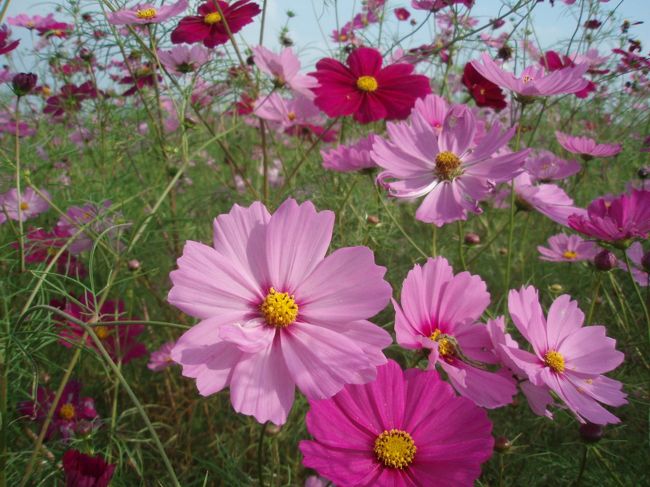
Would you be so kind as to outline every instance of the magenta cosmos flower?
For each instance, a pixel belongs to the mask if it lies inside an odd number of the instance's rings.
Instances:
[[[540,65],[531,65],[525,68],[519,77],[515,77],[512,73],[505,71],[485,52],[481,59],[482,63],[477,61],[472,61],[472,65],[479,73],[490,81],[501,87],[508,89],[525,98],[574,93],[587,87],[588,81],[582,77],[589,68],[588,64],[581,64],[547,73],[544,67]]]
[[[316,79],[309,75],[304,75],[299,72],[301,66],[298,58],[289,47],[283,49],[279,55],[274,53],[263,46],[257,46],[252,48],[254,62],[261,71],[274,78],[274,82],[277,87],[281,87],[286,86],[296,93],[310,99],[315,98],[312,89],[319,84]]]
[[[115,464],[109,464],[100,456],[92,456],[86,455],[74,449],[70,449],[65,452],[62,459],[66,487],[108,487],[114,473],[116,466]]]
[[[408,274],[403,284],[401,296],[401,306],[393,299],[393,305],[396,311],[395,328],[398,343],[407,348],[429,350],[429,367],[434,368],[438,363],[446,373],[455,389],[462,395],[470,399],[480,406],[494,408],[511,403],[517,388],[509,376],[492,372],[474,366],[478,364],[495,364],[499,362],[493,348],[485,325],[477,322],[491,300],[485,284],[480,277],[464,272],[454,276],[452,268],[445,258],[427,259],[423,267],[416,265]]]
[[[650,191],[640,190],[633,190],[628,194],[622,194],[614,198],[608,198],[602,197],[595,200],[588,206],[586,215],[573,215],[568,218],[568,224],[571,228],[592,238],[625,246],[629,245],[629,241],[635,239],[647,239],[650,232]]]
[[[598,403],[617,407],[626,404],[626,394],[622,392],[622,384],[603,375],[621,365],[624,355],[615,349],[615,340],[607,337],[605,326],[591,326],[583,327],[584,315],[569,295],[562,295],[553,302],[545,318],[540,304],[537,290],[530,286],[519,291],[511,290],[508,297],[509,312],[517,329],[532,346],[534,353],[506,346],[502,347],[516,365],[525,372],[532,384],[550,388],[564,403],[582,423],[588,421],[596,424],[619,423],[619,419]]]
[[[645,254],[641,242],[634,242],[626,251],[626,252],[631,264],[631,272],[633,277],[640,286],[647,287],[650,283],[649,281],[650,275],[644,268],[642,260]],[[618,267],[627,272],[628,269],[625,261],[618,260]]]
[[[202,66],[208,62],[211,56],[211,52],[206,48],[200,45],[196,45],[191,47],[183,46],[177,46],[169,50],[158,50],[158,56],[160,61],[168,71],[178,76],[197,71]]]
[[[321,150],[321,155],[323,159],[323,167],[330,170],[341,172],[349,172],[358,171],[364,169],[378,167],[371,157],[371,151],[375,140],[377,136],[375,134],[371,134],[353,143],[339,146],[328,150]]]
[[[558,234],[548,238],[548,247],[538,246],[537,249],[541,255],[539,259],[552,262],[566,262],[589,261],[593,259],[599,250],[593,242],[586,241],[576,235],[567,236],[566,234]]]
[[[549,151],[545,150],[538,150],[527,158],[526,162],[524,167],[534,181],[547,182],[554,180],[561,180],[578,173],[581,169],[580,162],[573,160],[567,161],[558,157]]]
[[[480,465],[492,456],[493,439],[491,435],[492,426],[485,412],[467,399],[456,396],[450,386],[441,380],[436,372],[413,369],[403,372],[397,363],[392,360],[378,368],[376,382],[364,385],[348,385],[332,399],[310,402],[311,408],[306,417],[307,430],[315,439],[301,441],[299,447],[304,456],[303,464],[341,487],[427,486],[448,487],[472,486],[481,473]]]
[[[587,137],[577,136],[573,136],[557,131],[555,133],[558,142],[563,148],[572,153],[580,155],[585,160],[590,160],[596,157],[610,157],[616,155],[621,152],[622,148],[621,144],[599,144],[595,141]]]
[[[435,12],[449,6],[456,4],[461,4],[467,7],[467,8],[471,8],[475,0],[412,0],[411,3],[412,8],[419,10],[426,10],[430,11]]]
[[[302,96],[298,96],[292,99],[285,99],[278,92],[273,92],[267,96],[262,96],[255,102],[254,114],[260,118],[268,121],[282,129],[286,129],[298,125],[306,125],[321,121],[322,116],[320,112],[313,102],[307,98]]]
[[[20,40],[10,40],[11,30],[5,25],[0,26],[0,27],[0,55],[9,53],[18,47]]]
[[[157,350],[151,353],[148,365],[147,366],[149,369],[155,372],[163,370],[168,367],[175,364],[171,356],[171,351],[175,345],[175,341],[170,341],[165,343]]]
[[[0,196],[0,223],[3,223],[7,217],[13,220],[18,220],[25,221],[31,218],[35,217],[49,209],[49,202],[50,196],[48,192],[44,190],[39,191],[46,196],[47,200],[43,198],[30,187],[26,187],[20,195],[16,188],[12,188],[6,193]]]
[[[198,15],[183,17],[171,35],[171,41],[175,44],[186,43],[190,44],[201,42],[208,48],[212,48],[218,45],[225,44],[229,39],[226,23],[231,34],[239,32],[243,27],[251,23],[254,17],[261,12],[258,5],[247,0],[239,0],[230,4],[221,0],[213,0],[202,4],[198,8]]]
[[[515,127],[502,133],[500,124],[495,123],[489,132],[476,145],[474,141],[477,125],[474,115],[466,106],[458,105],[451,108],[447,114],[439,133],[426,119],[415,112],[411,123],[387,124],[387,130],[390,141],[378,138],[373,146],[372,157],[379,166],[385,169],[378,177],[387,187],[392,196],[411,199],[426,196],[416,213],[416,219],[439,226],[450,222],[467,219],[467,212],[481,213],[478,202],[487,198],[495,184],[510,180],[521,172],[528,150],[495,156],[496,152],[505,146],[515,133]]]
[[[353,115],[355,120],[363,124],[382,119],[404,119],[409,115],[417,99],[431,93],[429,80],[425,75],[412,74],[415,66],[404,63],[393,64],[382,68],[382,55],[377,49],[362,47],[354,50],[347,58],[347,66],[332,58],[321,59],[316,65],[317,72],[309,73],[319,81],[319,87],[312,89],[316,95],[315,104],[330,117]]]
[[[147,3],[139,4],[132,8],[109,13],[107,15],[108,22],[115,25],[124,25],[145,24],[160,23],[183,12],[188,6],[187,0],[180,0],[172,5],[164,5],[157,7],[151,3]]]
[[[386,307],[392,289],[383,279],[386,269],[375,265],[372,251],[365,247],[342,248],[325,257],[332,235],[335,214],[329,211],[317,212],[311,202],[300,204],[289,198],[272,216],[259,201],[245,209],[235,205],[229,214],[221,215],[214,221],[214,247],[191,241],[187,241],[177,269],[170,274],[173,285],[168,298],[170,303],[201,321],[182,336],[172,351],[172,358],[183,367],[183,375],[195,378],[200,393],[206,397],[229,386],[232,405],[237,412],[254,416],[260,422],[270,421],[279,425],[284,423],[293,403],[295,385],[310,399],[323,399],[333,396],[347,383],[361,384],[375,379],[377,366],[387,362],[381,350],[391,343],[390,334],[366,320]]]

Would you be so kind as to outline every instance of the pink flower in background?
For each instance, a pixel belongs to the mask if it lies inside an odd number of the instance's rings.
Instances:
[[[446,117],[450,109],[450,107],[446,100],[438,95],[434,94],[430,94],[425,97],[416,100],[412,113],[412,116],[417,113],[434,129],[436,134],[439,135]]]
[[[285,99],[277,93],[274,92],[269,95],[260,97],[255,104],[254,114],[263,119],[277,124],[283,129],[298,125],[304,125],[320,121],[320,112],[310,99],[300,96],[289,100]]]
[[[575,66],[575,63],[572,58],[566,55],[562,56],[554,51],[548,51],[540,58],[540,64],[549,71],[555,71]],[[589,81],[586,87],[579,91],[574,93],[575,96],[579,98],[585,98],[592,92],[596,91],[597,85],[591,81]]]
[[[175,345],[175,341],[170,341],[163,344],[160,348],[155,351],[151,353],[149,361],[147,367],[151,370],[155,372],[163,370],[168,367],[175,364],[170,353]]]
[[[69,237],[55,227],[52,232],[47,232],[41,228],[33,228],[29,230],[25,236],[24,246],[25,250],[25,262],[30,263],[49,263],[54,256],[67,242]],[[87,273],[85,268],[82,263],[67,251],[64,251],[58,259],[56,263],[57,272],[63,275],[79,277],[84,277]],[[20,249],[18,241],[11,245],[16,249]]]
[[[394,64],[382,67],[383,60],[380,52],[372,48],[361,47],[352,51],[347,60],[347,66],[334,59],[328,58],[321,59],[316,66],[317,71],[310,74],[318,80],[319,86],[312,89],[316,95],[314,103],[330,117],[353,115],[355,120],[363,124],[382,119],[402,119],[407,118],[417,99],[425,96],[431,92],[429,80],[425,75],[413,74],[414,66],[405,63]]]
[[[558,234],[548,238],[548,247],[538,246],[537,249],[541,255],[539,259],[552,262],[566,262],[591,261],[600,250],[593,242],[586,241],[576,235],[567,236],[566,234]]]
[[[42,24],[49,24],[55,22],[53,14],[49,14],[45,17],[40,16],[38,15],[30,16],[26,14],[20,14],[13,17],[7,17],[7,23],[14,26],[28,28],[26,29],[32,30],[36,28]]]
[[[617,244],[627,245],[631,239],[647,239],[650,232],[650,191],[640,190],[633,190],[628,194],[624,193],[614,198],[608,198],[602,197],[595,200],[588,206],[586,215],[574,215],[569,217],[568,224],[571,228],[592,238]]]
[[[622,144],[599,144],[595,141],[587,137],[577,136],[573,136],[557,131],[555,131],[556,139],[563,148],[572,153],[580,155],[587,161],[596,157],[610,157],[616,155],[622,151]]]
[[[210,60],[211,55],[211,51],[200,45],[196,45],[189,47],[183,45],[174,47],[170,50],[158,50],[158,56],[160,61],[168,71],[178,76],[197,71],[199,69]]]
[[[627,403],[626,394],[622,392],[622,384],[603,375],[621,365],[624,355],[615,349],[615,340],[607,337],[605,326],[591,326],[583,327],[584,315],[569,295],[563,295],[553,301],[546,319],[540,304],[537,290],[530,286],[519,291],[511,290],[508,299],[508,305],[511,317],[518,330],[532,346],[534,354],[507,345],[502,347],[516,365],[526,373],[531,383],[535,385],[545,385],[555,393],[582,423],[588,421],[596,424],[619,423],[619,419],[600,405],[620,406]]]
[[[400,21],[405,21],[409,19],[411,15],[409,11],[405,8],[397,8],[393,11],[394,13],[396,18]]]
[[[66,38],[73,32],[74,26],[70,24],[59,22],[53,20],[49,21],[44,19],[44,21],[39,23],[36,28],[39,34],[38,35],[47,39],[54,37],[59,38]]]
[[[288,86],[292,91],[309,99],[313,99],[315,95],[312,89],[318,85],[317,81],[313,76],[300,74],[300,62],[297,56],[293,52],[291,48],[284,48],[279,55],[262,46],[257,46],[252,48],[254,62],[261,71],[273,77],[275,84],[279,87]]]
[[[112,204],[111,200],[106,200],[99,204],[95,204],[89,203],[82,206],[72,206],[67,209],[65,217],[60,217],[56,226],[57,232],[72,238],[82,227],[86,230],[77,236],[73,242],[69,247],[69,251],[74,255],[77,255],[92,248],[94,241],[92,234],[98,235],[103,233],[110,238],[117,239],[118,229],[109,230],[115,223],[116,214],[111,215],[110,208]]]
[[[301,441],[299,447],[304,457],[303,464],[340,487],[405,486],[471,486],[481,473],[481,464],[491,458],[493,445],[492,426],[485,411],[464,398],[456,396],[450,386],[439,378],[437,372],[412,369],[403,372],[397,363],[392,360],[378,368],[376,381],[365,385],[348,385],[332,399],[311,402],[306,418],[307,429],[314,439]]]
[[[89,142],[93,140],[93,135],[88,129],[84,127],[80,127],[69,134],[70,141],[74,143],[78,148],[83,149]]]
[[[525,68],[519,77],[515,77],[512,73],[504,71],[502,67],[492,60],[489,54],[483,53],[480,61],[472,61],[474,68],[483,76],[500,87],[508,89],[523,97],[546,96],[579,92],[587,86],[588,81],[582,77],[588,68],[587,63],[554,71],[547,74],[543,66],[531,65]]]
[[[0,55],[9,53],[18,47],[20,40],[15,40],[13,41],[8,38],[11,36],[11,31],[5,24],[0,27]]]
[[[129,25],[161,23],[183,12],[188,6],[187,0],[180,0],[175,3],[158,7],[151,3],[145,3],[139,4],[132,8],[108,13],[106,18],[110,24],[119,25]]]
[[[51,115],[55,117],[61,116],[66,112],[75,112],[81,109],[81,102],[88,99],[96,98],[99,94],[92,81],[88,81],[78,86],[71,84],[67,84],[62,87],[59,95],[52,96],[47,99],[43,112]]]
[[[646,287],[649,285],[649,280],[650,274],[644,269],[642,261],[644,254],[644,250],[642,244],[639,242],[635,242],[624,252],[626,252],[631,264],[631,271],[632,275],[639,285]],[[627,273],[628,270],[626,262],[623,260],[618,260],[618,266]]]
[[[300,204],[289,198],[271,215],[259,201],[246,208],[235,205],[229,214],[218,216],[214,223],[214,247],[188,240],[178,263],[178,269],[169,274],[173,284],[168,301],[183,311],[201,320],[181,337],[172,351],[172,358],[183,367],[183,375],[194,378],[201,395],[208,396],[229,386],[232,405],[237,412],[254,416],[258,422],[270,421],[279,425],[285,422],[293,402],[295,385],[310,399],[326,399],[339,392],[345,384],[360,384],[375,380],[377,367],[387,362],[381,350],[391,343],[390,334],[366,320],[383,309],[390,298],[391,288],[383,279],[386,269],[375,265],[372,251],[365,247],[343,248],[325,256],[333,233],[334,215],[331,211],[317,212],[311,202]]]
[[[474,4],[474,0],[412,0],[411,3],[412,8],[418,10],[426,10],[430,11],[435,12],[449,6],[456,4],[460,4],[465,6],[470,9]]]
[[[498,364],[498,358],[493,350],[486,326],[477,321],[490,303],[490,297],[485,284],[480,277],[464,272],[454,276],[453,270],[445,258],[427,259],[423,267],[416,265],[409,273],[404,281],[401,294],[401,306],[393,299],[393,305],[396,311],[395,328],[398,343],[406,348],[429,350],[429,368],[434,368],[438,363],[446,373],[455,389],[463,396],[486,408],[496,408],[511,403],[516,392],[515,382],[508,376],[478,368],[476,364]]]
[[[586,214],[586,210],[574,206],[574,201],[566,193],[563,189],[554,184],[544,184],[534,185],[529,173],[523,173],[514,178],[514,184],[516,196],[516,204],[519,209],[525,211],[536,210],[552,220],[562,225],[567,226],[570,215],[582,215]],[[509,201],[510,189],[502,191],[500,195],[501,201],[504,206],[508,205]]]
[[[26,187],[20,196],[16,188],[11,189],[6,193],[0,195],[0,223],[3,223],[7,217],[13,220],[18,220],[25,221],[47,211],[50,206],[48,200],[52,199],[46,190],[39,190],[47,199],[43,198],[30,187]]]
[[[425,196],[424,200],[416,212],[416,219],[441,226],[447,223],[467,219],[467,212],[481,213],[478,202],[487,198],[495,184],[510,180],[521,172],[528,150],[495,156],[494,154],[505,146],[515,133],[515,127],[502,133],[500,124],[495,123],[488,134],[476,145],[474,141],[477,128],[475,117],[467,107],[458,105],[450,109],[439,132],[426,120],[416,112],[411,123],[387,124],[389,142],[381,138],[376,138],[371,156],[379,166],[386,170],[377,177],[388,189],[392,196],[412,199]]]
[[[87,397],[81,397],[81,384],[75,380],[70,380],[65,386],[61,397],[55,409],[54,415],[46,433],[46,440],[50,439],[58,432],[65,441],[74,435],[76,427],[81,423],[95,421],[98,417],[93,398]],[[44,422],[54,402],[56,392],[39,385],[34,400],[19,402],[18,407],[19,413],[27,418],[40,424]]]
[[[350,144],[340,145],[335,148],[320,151],[323,161],[323,167],[330,170],[341,172],[351,172],[363,169],[378,167],[371,157],[371,152],[374,141],[377,136],[375,134],[371,134]]]
[[[554,180],[562,180],[579,172],[582,167],[579,162],[574,160],[568,161],[560,158],[551,152],[546,150],[538,150],[530,155],[527,159],[524,168],[530,175],[534,182],[546,182]]]

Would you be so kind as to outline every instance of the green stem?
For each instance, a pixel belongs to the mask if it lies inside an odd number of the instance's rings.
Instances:
[[[258,442],[257,456],[258,476],[260,486],[264,487],[265,483],[264,482],[263,468],[264,464],[264,440],[266,433],[268,422],[261,425],[260,434]]]
[[[438,253],[437,250],[437,227],[436,225],[432,225],[432,257],[436,258]]]
[[[597,299],[598,301],[598,295],[600,290],[600,286],[602,281],[601,273],[597,272],[595,277],[596,281],[594,287],[592,295],[592,300],[589,311],[587,316],[586,325],[590,324],[592,321],[593,314],[595,310]]]
[[[583,453],[577,478],[574,482],[574,487],[580,486],[579,485],[582,479],[586,466],[588,454],[588,447],[584,445]]]
[[[464,237],[463,224],[460,219],[458,222],[458,250],[460,262],[463,270],[467,270],[467,265],[465,260],[464,249]]]
[[[25,250],[24,239],[23,216],[23,209],[21,181],[20,141],[20,112],[19,110],[21,97],[17,95],[15,107],[15,121],[16,125],[15,130],[15,157],[16,171],[15,175],[17,196],[18,223],[19,233],[18,237],[19,241],[20,274],[21,273],[25,272]]]

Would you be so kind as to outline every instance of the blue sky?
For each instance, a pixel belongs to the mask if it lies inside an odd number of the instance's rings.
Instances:
[[[332,45],[327,38],[336,25],[336,18],[333,7],[334,1],[330,0],[326,9],[322,0],[268,0],[267,23],[265,38],[265,45],[276,47],[278,34],[286,19],[285,13],[289,8],[297,14],[290,24],[290,33],[302,55],[308,61],[316,60],[331,49]],[[559,40],[570,37],[576,25],[579,6],[568,7],[560,0],[552,8],[548,1],[537,5],[533,11],[534,27],[540,45],[544,48],[553,47]],[[646,52],[650,49],[650,0],[612,0],[608,3],[598,4],[601,13],[596,17],[602,20],[606,13],[616,7],[616,16],[620,19],[628,19],[634,21],[644,21],[643,25],[632,27],[631,34],[642,41]],[[55,10],[56,6],[66,4],[65,0],[52,1],[34,0],[12,0],[7,16],[23,13],[44,15]],[[499,10],[507,0],[477,0],[471,14],[480,20],[482,25],[489,19],[498,15]],[[341,25],[361,9],[360,0],[338,0],[338,17]],[[389,38],[405,35],[413,28],[406,22],[397,23],[392,20],[383,34]],[[412,45],[419,45],[430,41],[432,34],[432,21],[430,24],[422,28],[419,33],[410,40]],[[251,44],[257,44],[259,21],[243,30],[243,37]],[[14,36],[22,39],[23,47],[29,47],[32,41],[29,33],[25,29],[13,28]],[[410,1],[388,1],[388,10],[398,7],[410,7]],[[83,0],[87,8],[81,10],[98,10],[99,0]],[[424,19],[425,13],[414,11],[414,18],[419,22]],[[129,1],[119,0],[119,2],[134,6],[139,0]],[[29,63],[31,59],[25,58],[23,63],[16,59],[18,66]],[[196,4],[198,0],[190,0],[191,4]]]

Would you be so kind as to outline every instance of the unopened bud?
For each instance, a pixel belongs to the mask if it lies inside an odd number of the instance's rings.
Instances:
[[[128,266],[129,270],[134,271],[139,270],[141,266],[140,262],[136,259],[133,259],[128,261]]]
[[[30,73],[18,73],[13,77],[12,82],[12,88],[15,94],[20,97],[24,96],[28,94],[33,90],[36,85],[38,78],[36,74]]]
[[[495,439],[494,446],[494,450],[500,453],[504,453],[511,449],[511,442],[505,437],[501,436],[496,438]]]
[[[614,254],[610,250],[604,249],[595,256],[594,260],[594,264],[597,269],[603,271],[609,271],[613,269],[617,266],[618,260]]]
[[[380,222],[379,218],[375,215],[368,215],[367,217],[367,221],[369,224],[376,225],[380,223]]]
[[[470,245],[476,245],[480,244],[481,240],[479,235],[475,233],[471,232],[465,234],[464,240],[465,244]]]
[[[604,427],[601,425],[587,422],[587,423],[580,425],[579,432],[581,437],[583,441],[590,443],[594,443],[599,441],[602,437],[604,432]]]

